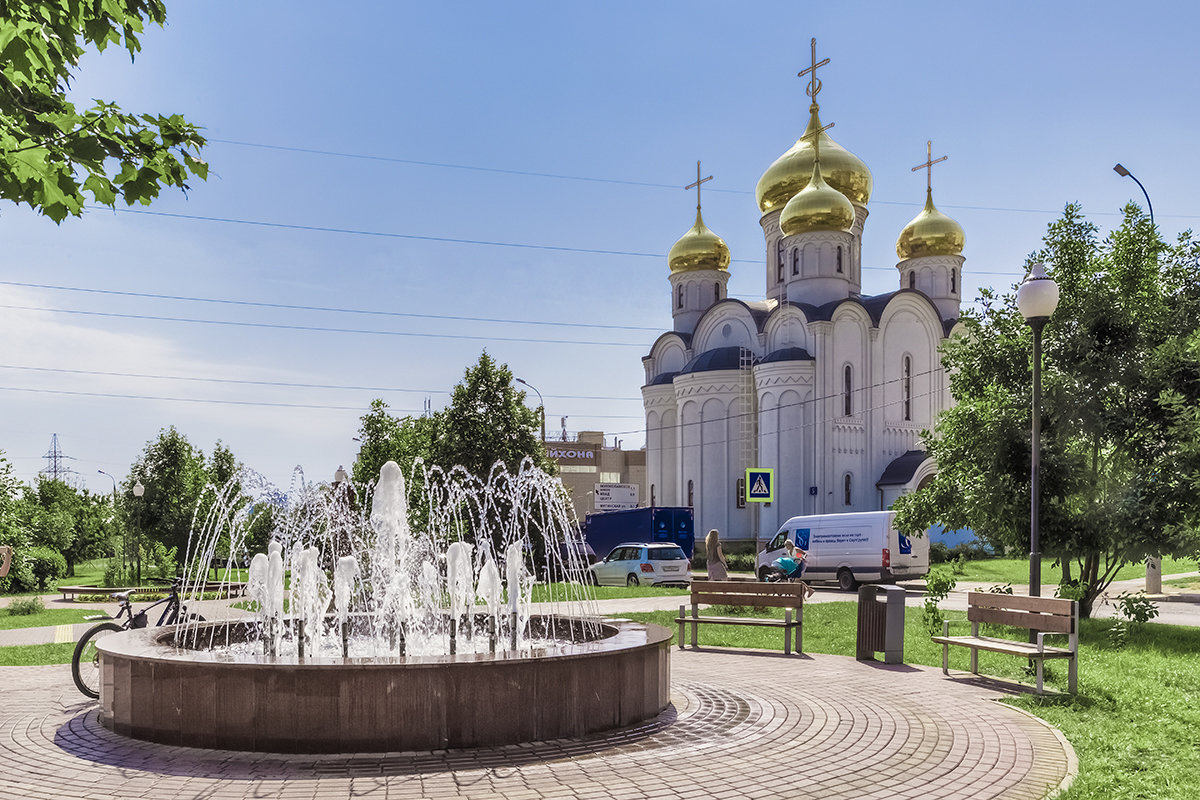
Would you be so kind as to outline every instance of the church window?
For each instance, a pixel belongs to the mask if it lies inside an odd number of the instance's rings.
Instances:
[[[721,286],[718,282],[714,286],[714,300],[720,301],[721,297]]]
[[[799,275],[800,259],[800,252],[798,246],[792,249],[792,270],[791,274],[795,276]]]
[[[952,269],[950,275],[950,290],[951,294],[955,294],[957,291],[957,278],[956,269]]]
[[[904,420],[909,422],[912,418],[912,380],[911,357],[905,355],[903,363],[902,387]]]
[[[844,368],[844,385],[843,389],[844,411],[844,416],[850,416],[852,413],[852,366],[847,363]]]
[[[677,307],[681,310],[684,306],[684,287],[682,284],[678,286],[678,293]]]
[[[656,485],[651,483],[650,492],[650,506],[652,507],[656,505]]]
[[[687,507],[694,507],[694,484],[692,480],[689,480],[687,484]]]
[[[914,271],[910,271],[908,275],[908,289],[916,289],[916,280]]]
[[[836,273],[843,273],[843,248],[839,245],[836,250]]]
[[[844,506],[852,506],[852,477],[850,473],[845,473],[843,481],[844,499]]]

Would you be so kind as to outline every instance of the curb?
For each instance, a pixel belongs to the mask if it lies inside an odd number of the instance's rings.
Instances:
[[[1044,800],[1050,800],[1066,792],[1073,784],[1079,773],[1079,761],[1072,745],[1060,729],[1045,720],[1026,710],[1009,704],[998,698],[994,702],[1037,721],[1049,730],[1059,742],[1062,747],[1067,759],[1067,767],[1066,774],[1060,782],[1057,787],[1053,787],[1043,796]]]

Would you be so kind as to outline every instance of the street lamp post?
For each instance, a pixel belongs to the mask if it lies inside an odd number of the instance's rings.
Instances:
[[[97,469],[98,473],[109,477],[112,482],[113,514],[115,519],[117,511],[117,505],[118,499],[116,482],[114,476],[101,469]],[[128,547],[127,532],[123,530],[122,543],[122,576],[127,568],[128,556]]]
[[[1030,581],[1029,592],[1030,596],[1040,596],[1039,472],[1040,450],[1041,378],[1041,336],[1044,326],[1056,308],[1059,298],[1059,288],[1055,281],[1047,276],[1043,264],[1039,262],[1032,265],[1030,272],[1018,289],[1017,302],[1019,310],[1033,331],[1033,377],[1031,441]]]
[[[519,383],[526,386],[535,392],[539,399],[539,406],[541,425],[541,437],[543,444],[546,440],[546,431],[545,426],[546,414],[543,400],[539,390],[520,377],[514,379]]]
[[[1139,187],[1142,190],[1147,202],[1148,210],[1152,227],[1154,227],[1154,217],[1152,205],[1148,194],[1145,188],[1136,177],[1119,163],[1113,167],[1114,171],[1121,176],[1131,178]]]
[[[135,535],[136,580],[136,583],[140,585],[141,581],[141,564],[140,541],[140,535]],[[145,487],[138,479],[132,488],[132,492],[135,497],[140,499],[145,495]]]
[[[1145,590],[1147,594],[1161,594],[1161,558],[1153,556],[1146,559],[1146,583]],[[1152,204],[1145,188],[1137,178],[1118,162],[1113,168],[1115,172],[1123,177],[1130,177],[1141,189],[1146,200],[1151,223],[1154,228],[1154,217]]]

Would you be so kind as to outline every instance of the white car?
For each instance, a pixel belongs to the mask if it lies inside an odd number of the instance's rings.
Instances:
[[[678,545],[665,543],[626,543],[615,546],[605,559],[588,567],[593,585],[622,586],[633,586],[644,585],[657,586],[674,585],[688,587],[691,583],[690,561]]]

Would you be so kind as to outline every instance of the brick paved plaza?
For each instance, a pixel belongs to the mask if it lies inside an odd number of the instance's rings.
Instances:
[[[168,747],[128,740],[100,727],[94,703],[83,701],[71,682],[68,666],[0,668],[4,702],[0,711],[3,769],[0,797],[25,799],[226,798],[650,798],[1037,798],[1046,796],[1076,773],[1074,752],[1053,727],[996,701],[1001,693],[921,667],[861,664],[844,657],[822,655],[791,657],[766,652],[672,651],[673,706],[647,725],[589,739],[467,751],[329,756],[282,756]]]

